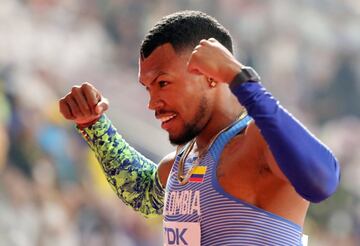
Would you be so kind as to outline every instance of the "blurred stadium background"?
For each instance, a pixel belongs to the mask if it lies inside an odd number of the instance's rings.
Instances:
[[[320,204],[312,205],[305,226],[305,232],[310,235],[310,245],[360,245],[360,17],[360,2],[356,0],[241,1],[237,0],[175,0],[0,0],[0,235],[0,246],[46,246],[99,245],[150,246],[161,245],[161,220],[145,220],[123,205],[110,189],[103,177],[100,168],[86,144],[77,134],[72,124],[63,120],[59,114],[57,100],[69,91],[72,85],[88,81],[98,87],[111,102],[111,108],[108,114],[119,130],[133,146],[155,161],[173,149],[152,113],[146,109],[147,93],[137,82],[137,70],[138,48],[146,31],[162,16],[183,9],[195,9],[204,11],[214,16],[229,29],[233,36],[239,60],[246,64],[256,67],[268,89],[295,115],[300,119],[335,152],[342,165],[342,184],[335,196]]]

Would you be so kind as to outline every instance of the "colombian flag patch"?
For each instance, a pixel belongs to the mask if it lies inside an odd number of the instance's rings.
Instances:
[[[189,182],[195,182],[199,183],[203,182],[204,178],[207,168],[207,166],[196,166],[193,171],[189,179]]]

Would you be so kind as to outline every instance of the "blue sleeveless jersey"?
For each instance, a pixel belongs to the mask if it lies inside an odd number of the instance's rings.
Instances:
[[[287,245],[301,245],[302,229],[300,226],[288,220],[254,206],[232,196],[224,191],[217,181],[216,174],[217,167],[221,153],[225,145],[251,121],[251,118],[248,116],[243,119],[232,126],[226,131],[219,135],[205,156],[194,170],[187,184],[181,185],[177,178],[179,160],[182,153],[178,153],[167,182],[164,210],[164,245],[187,245],[191,246],[240,245]],[[195,158],[190,155],[185,162],[185,172],[191,167]]]

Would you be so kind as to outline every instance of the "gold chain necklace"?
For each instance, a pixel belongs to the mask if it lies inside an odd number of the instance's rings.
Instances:
[[[192,150],[195,144],[196,140],[196,138],[195,138],[188,144],[181,157],[179,161],[178,168],[177,178],[180,184],[183,185],[187,184],[196,166],[200,163],[200,159],[203,158],[204,154],[208,152],[208,151],[211,147],[220,134],[224,132],[234,125],[237,122],[241,120],[247,116],[247,111],[243,110],[237,118],[236,120],[226,127],[224,128],[215,135],[211,140],[205,149],[200,153],[199,154],[196,163],[192,165],[185,175],[184,174],[184,167],[185,161]]]

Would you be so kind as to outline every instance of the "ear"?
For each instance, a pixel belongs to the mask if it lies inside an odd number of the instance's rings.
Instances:
[[[209,81],[209,85],[212,89],[213,88],[217,85],[217,83],[213,78],[209,77],[210,78],[207,78],[208,83]]]

